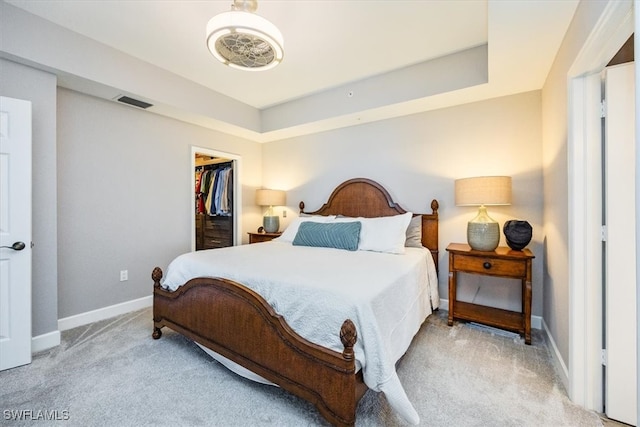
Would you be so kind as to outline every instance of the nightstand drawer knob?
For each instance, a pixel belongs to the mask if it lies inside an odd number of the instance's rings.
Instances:
[[[489,269],[493,266],[492,265],[490,262],[486,261],[485,261],[483,265],[484,268],[488,270]]]

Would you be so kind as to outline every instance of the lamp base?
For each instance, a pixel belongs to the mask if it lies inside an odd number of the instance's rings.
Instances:
[[[498,246],[500,238],[500,231],[499,224],[496,222],[481,223],[469,222],[467,229],[467,240],[470,247],[475,250],[482,251],[494,251]]]
[[[264,216],[263,219],[263,225],[265,232],[272,233],[278,232],[279,228],[279,217],[277,216]]]
[[[494,251],[498,246],[500,239],[500,228],[498,222],[492,219],[488,214],[485,205],[480,205],[477,216],[472,220],[468,222],[467,233],[467,240],[470,247],[475,250],[482,251]]]

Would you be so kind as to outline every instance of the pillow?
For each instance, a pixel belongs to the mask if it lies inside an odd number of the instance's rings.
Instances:
[[[400,215],[371,218],[347,218],[349,217],[336,218],[333,222],[341,222],[352,221],[356,219],[362,223],[358,248],[360,250],[391,253],[401,254],[405,252],[406,231],[413,215],[410,211]]]
[[[334,219],[335,219],[335,216],[321,216],[317,215],[319,216],[300,217],[293,219],[291,223],[286,228],[283,232],[281,236],[273,240],[291,243],[294,239],[298,231],[298,229],[301,223],[309,221],[321,223],[325,223]]]
[[[416,247],[420,248],[423,247],[422,242],[422,215],[417,215],[412,218],[406,231],[406,236],[405,247]]]
[[[349,250],[354,251],[358,249],[359,237],[362,225],[359,221],[332,223],[322,223],[307,221],[300,224],[298,231],[292,243],[293,245],[302,246],[324,247]]]
[[[364,218],[360,238],[359,250],[363,250],[401,254],[405,252],[406,231],[413,213],[408,212],[404,214],[386,217],[368,218]]]

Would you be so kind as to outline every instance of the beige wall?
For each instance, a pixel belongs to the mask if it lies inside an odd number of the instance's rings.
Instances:
[[[165,268],[175,256],[191,250],[191,241],[193,173],[190,169],[192,145],[239,155],[242,163],[241,176],[243,199],[243,230],[255,229],[260,221],[260,213],[253,200],[254,190],[261,182],[261,144],[255,143],[113,102],[103,100],[64,89],[58,89],[58,283],[59,317],[63,318],[150,295],[152,291],[151,272],[154,266]],[[129,281],[119,282],[119,270],[128,270]]]
[[[493,207],[488,210],[501,225],[507,220],[515,218],[528,220],[534,228],[534,239],[530,247],[535,252],[533,298],[533,315],[542,315],[542,266],[544,262],[542,247],[542,229],[541,114],[540,91],[521,94],[306,136],[265,144],[263,150],[263,186],[287,190],[288,217],[283,220],[283,226],[296,214],[299,201],[303,200],[310,211],[319,208],[336,185],[349,178],[364,177],[374,179],[387,188],[394,200],[410,211],[427,212],[431,199],[436,198],[440,203],[440,264],[439,287],[441,296],[447,299],[447,281],[448,261],[445,249],[448,242],[466,242],[466,222],[474,217],[475,209],[454,206],[454,179],[480,175],[511,175],[513,179],[513,205],[506,207]],[[519,287],[510,282],[476,277],[467,277],[460,298],[519,309]]]

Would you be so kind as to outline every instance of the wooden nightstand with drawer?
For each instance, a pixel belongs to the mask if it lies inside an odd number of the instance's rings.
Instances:
[[[449,303],[448,324],[452,327],[454,319],[458,319],[476,322],[520,333],[524,338],[526,344],[531,344],[531,329],[532,261],[534,256],[528,248],[518,252],[507,247],[498,247],[495,251],[487,252],[473,250],[466,244],[451,243],[446,249],[449,253]],[[520,279],[522,288],[522,303],[521,312],[515,312],[456,300],[457,272]]]
[[[278,237],[282,234],[281,232],[269,233],[266,232],[258,233],[249,232],[249,242],[250,244],[255,243],[266,242]]]

